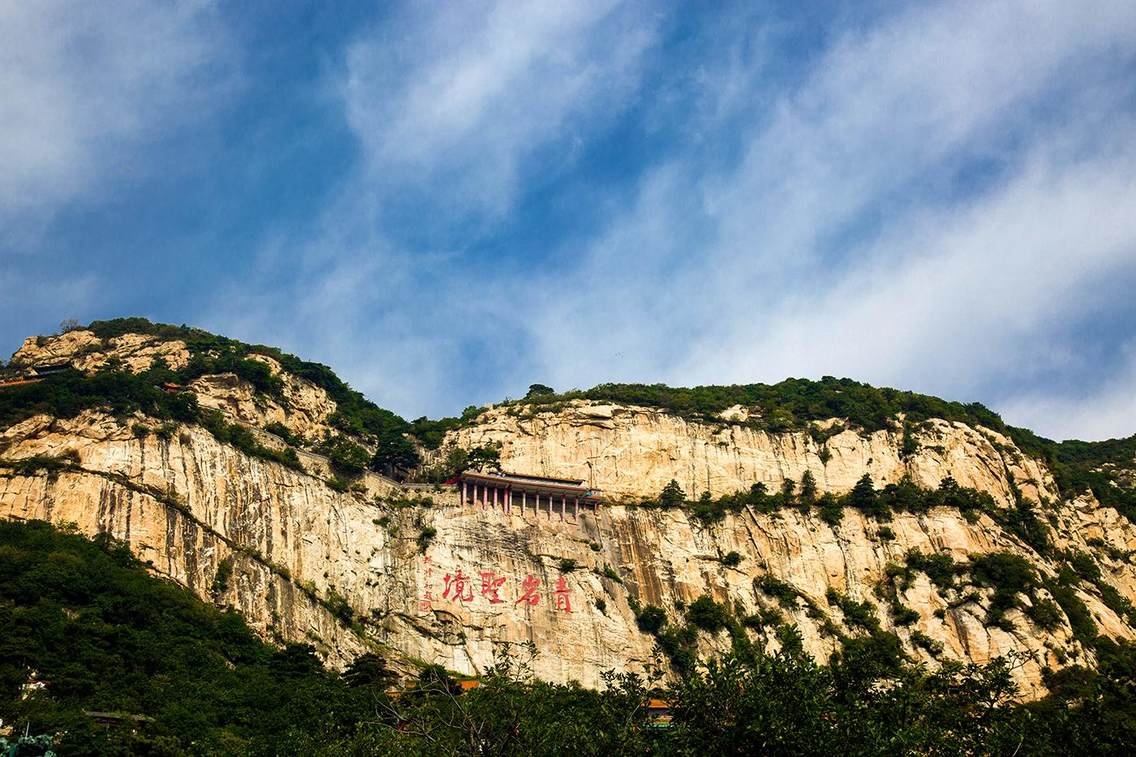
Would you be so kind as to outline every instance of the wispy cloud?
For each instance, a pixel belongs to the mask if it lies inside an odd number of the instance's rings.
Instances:
[[[978,2],[962,0],[890,9],[821,31],[755,13],[716,22],[674,45],[672,18],[646,5],[605,3],[448,6],[440,13],[399,12],[352,42],[333,77],[362,160],[311,233],[278,240],[265,251],[262,291],[242,302],[247,285],[227,290],[211,321],[220,329],[240,317],[247,331],[332,363],[378,400],[408,414],[454,412],[467,402],[492,400],[540,379],[563,388],[613,380],[723,383],[835,374],[992,404],[1014,421],[1056,436],[1113,434],[1136,429],[1130,400],[1132,309],[1101,301],[1102,293],[1136,288],[1136,142],[1133,118],[1136,10],[1129,2]],[[580,164],[581,144],[601,142],[618,127],[621,140],[650,140],[652,149],[621,170],[633,189],[597,228],[546,240],[557,265],[535,267],[527,250],[475,251],[505,228],[526,224],[526,203],[559,191],[550,174],[601,190],[603,170]],[[791,49],[794,64],[769,65]]]
[[[507,211],[518,192],[525,165],[543,150],[554,149],[553,166],[571,156],[574,142],[601,128],[636,92],[644,52],[653,43],[657,12],[639,4],[606,0],[583,0],[570,3],[454,3],[408,10],[355,42],[348,50],[341,88],[347,120],[364,148],[368,185],[443,211],[431,222],[457,224],[475,214],[496,217]]]
[[[36,235],[64,203],[80,200],[89,192],[102,197],[115,182],[162,169],[140,161],[137,145],[192,123],[215,105],[219,93],[231,86],[235,54],[210,2],[156,3],[139,0],[102,0],[90,4],[53,1],[31,2],[0,1],[0,167],[0,255],[35,249]]]
[[[1125,110],[1133,89],[1115,70],[1132,67],[1136,15],[1128,5],[1103,3],[1091,9],[1060,4],[958,3],[906,13],[877,27],[838,38],[799,86],[786,91],[771,104],[771,116],[754,129],[738,167],[713,173],[681,157],[644,180],[639,202],[595,243],[570,290],[588,293],[535,316],[545,365],[557,383],[586,385],[607,377],[680,383],[776,380],[789,375],[844,375],[963,398],[1005,401],[1044,373],[1062,322],[1094,307],[1095,284],[1108,277],[1136,278],[1136,198],[1133,125]],[[602,333],[603,368],[596,370],[596,333]],[[1046,417],[1012,419],[1047,430]],[[962,176],[968,169],[990,174],[979,178]]]
[[[236,324],[244,333],[281,343],[330,363],[382,402],[407,413],[432,412],[498,397],[503,370],[529,371],[533,364],[516,356],[530,337],[511,309],[519,292],[493,262],[465,254],[465,248],[493,233],[535,174],[567,170],[583,141],[601,133],[634,98],[662,13],[638,3],[592,0],[576,3],[449,4],[427,9],[406,9],[355,39],[331,77],[363,157],[312,230],[272,241],[263,251],[255,296],[246,284],[226,288],[206,320],[217,325]],[[409,246],[398,241],[407,235],[432,238],[425,245]],[[392,208],[411,213],[391,223]],[[440,229],[437,235],[418,233],[422,229]],[[281,282],[281,266],[292,271]]]

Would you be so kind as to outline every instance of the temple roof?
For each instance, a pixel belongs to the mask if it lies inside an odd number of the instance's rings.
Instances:
[[[507,486],[519,490],[542,493],[556,491],[597,499],[598,494],[585,485],[583,480],[573,479],[565,479],[505,472],[495,473],[487,473],[475,471],[465,471],[458,477],[463,481],[467,480],[480,483],[486,483],[499,486]]]

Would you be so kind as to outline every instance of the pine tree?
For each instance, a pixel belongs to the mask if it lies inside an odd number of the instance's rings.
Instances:
[[[659,505],[665,508],[678,507],[684,504],[686,500],[685,493],[676,480],[672,479],[666,486],[661,493],[658,500]]]
[[[806,506],[810,506],[815,503],[818,493],[815,479],[811,471],[807,470],[802,475],[800,485],[799,500],[802,505]]]

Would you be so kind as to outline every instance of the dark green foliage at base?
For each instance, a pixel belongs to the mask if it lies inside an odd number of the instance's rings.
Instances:
[[[767,657],[748,647],[703,666],[690,655],[693,625],[667,629],[664,614],[655,630],[660,643],[686,658],[674,683],[653,689],[635,676],[610,676],[600,691],[533,681],[523,666],[504,662],[484,675],[481,686],[465,694],[445,670],[431,665],[396,699],[383,693],[393,676],[385,659],[372,653],[361,656],[340,677],[323,669],[307,647],[272,648],[256,639],[238,616],[201,603],[185,590],[148,574],[123,546],[103,537],[92,541],[39,523],[0,522],[0,715],[18,730],[31,721],[33,732],[59,733],[59,755],[265,755],[288,754],[408,755],[657,754],[1001,754],[1124,753],[1136,738],[1136,655],[1132,647],[1097,639],[1100,673],[1075,667],[1046,674],[1053,696],[1027,705],[1015,705],[1009,659],[985,666],[948,664],[939,672],[905,665],[894,636],[882,633],[847,640],[830,665],[819,665],[803,653],[790,625],[775,628],[785,652]],[[84,712],[90,710],[144,716],[135,729],[97,727]],[[653,728],[646,707],[650,696],[669,700],[674,720],[668,729]],[[24,697],[21,688],[33,671],[48,686]],[[708,599],[689,606],[698,617],[721,607]],[[987,575],[1015,578],[1013,568]],[[925,636],[915,643],[934,648]]]
[[[325,672],[308,647],[276,649],[257,640],[239,615],[203,604],[184,589],[149,575],[126,548],[103,537],[93,541],[34,522],[22,524],[3,521],[0,526],[0,709],[6,723],[32,723],[33,731],[66,730],[60,754],[181,753],[195,743],[194,753],[267,754],[287,752],[296,734],[309,732],[326,739],[349,735],[358,721],[373,716],[374,689],[352,696],[334,674]],[[83,710],[122,712],[154,718],[138,736],[93,725]],[[22,699],[20,689],[33,671],[48,687]],[[121,752],[101,744],[107,737],[124,745]]]

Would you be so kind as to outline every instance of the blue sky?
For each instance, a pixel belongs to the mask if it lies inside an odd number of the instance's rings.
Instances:
[[[386,3],[0,2],[0,339],[10,353],[28,334],[52,332],[62,320],[133,315],[190,324],[326,362],[378,403],[408,416],[437,416],[521,393],[537,380],[562,389],[612,381],[737,383],[835,375],[988,404],[1009,421],[1057,438],[1106,438],[1136,431],[1136,5],[1126,1],[881,3],[663,3],[584,0],[572,3]]]

